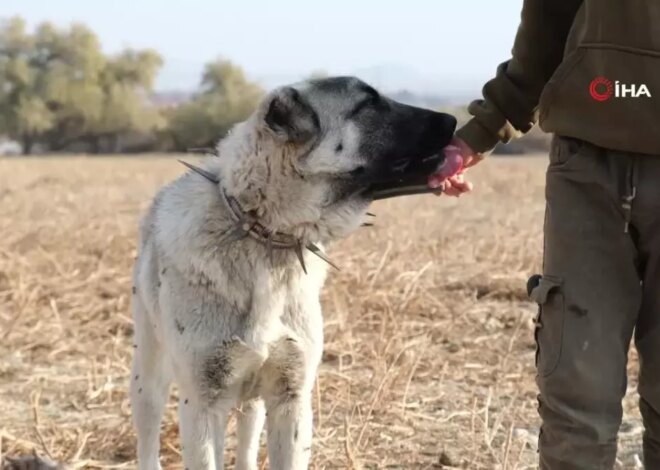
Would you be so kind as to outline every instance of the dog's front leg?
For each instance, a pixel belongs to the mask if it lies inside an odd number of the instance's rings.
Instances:
[[[140,299],[134,295],[133,304],[133,313],[135,329],[135,340],[130,389],[130,396],[132,408],[132,416],[137,434],[137,454],[138,460],[137,469],[142,470],[161,470],[159,461],[160,425],[163,413],[167,402],[170,379],[170,372],[166,363],[166,355],[156,338],[147,314]]]
[[[243,403],[237,419],[237,431],[236,470],[257,470],[258,456],[261,435],[265,419],[265,414],[264,403],[260,398]]]
[[[213,427],[213,439],[216,470],[222,470],[224,467],[224,454],[226,430],[230,412],[230,408],[225,409],[215,410],[211,416]]]
[[[189,470],[219,470],[223,468],[224,436],[228,412],[210,409],[206,404],[184,394],[179,401],[179,415],[182,452],[184,467]]]
[[[312,414],[311,397],[309,393],[291,393],[277,399],[267,401],[267,417],[268,451],[271,470],[303,470],[308,468],[311,450],[312,434]]]

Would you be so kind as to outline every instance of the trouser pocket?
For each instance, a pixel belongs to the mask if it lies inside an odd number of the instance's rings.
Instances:
[[[539,375],[546,377],[553,373],[559,364],[562,348],[565,313],[565,300],[562,288],[563,281],[560,277],[545,275],[534,275],[528,282],[528,293],[531,300],[538,304],[539,309],[535,324],[536,360],[536,365]]]

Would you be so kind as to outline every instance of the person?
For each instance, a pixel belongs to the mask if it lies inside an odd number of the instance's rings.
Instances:
[[[638,391],[644,427],[643,442],[644,465],[648,469],[660,469],[660,2],[644,0],[609,1],[601,0],[525,0],[511,59],[499,66],[495,78],[485,84],[482,99],[469,104],[470,120],[457,131],[452,145],[446,151],[447,157],[461,156],[467,168],[478,163],[500,142],[507,142],[529,131],[537,121],[543,130],[553,134],[546,184],[543,275],[531,279],[530,296],[541,305],[536,330],[539,413],[542,423],[538,443],[541,470],[612,469],[615,463],[618,431],[622,418],[622,399],[627,390],[626,365],[633,330],[640,363]],[[461,173],[453,178],[431,177],[428,185],[458,196],[473,189]]]

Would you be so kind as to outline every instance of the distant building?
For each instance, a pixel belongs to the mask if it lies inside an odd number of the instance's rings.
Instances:
[[[0,137],[0,155],[18,155],[22,153],[21,145],[17,142],[13,141]]]
[[[190,92],[174,90],[170,91],[161,91],[153,93],[149,98],[149,101],[157,108],[174,108],[191,100],[193,94]]]

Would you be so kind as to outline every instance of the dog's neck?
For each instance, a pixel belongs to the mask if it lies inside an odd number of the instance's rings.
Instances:
[[[228,194],[222,179],[210,171],[182,161],[185,166],[218,187],[221,199],[234,225],[233,231],[228,238],[229,242],[247,237],[252,238],[267,248],[271,259],[274,250],[293,250],[297,256],[303,271],[307,272],[303,255],[303,249],[310,251],[336,269],[338,269],[336,265],[329,260],[321,248],[313,242],[306,241],[291,234],[284,233],[269,229],[261,223],[255,210],[245,210],[237,198]]]
[[[229,196],[235,198],[243,212],[249,213],[270,232],[286,233],[304,242],[318,242],[325,241],[318,226],[321,216],[319,205],[311,203],[308,192],[304,196],[295,194],[298,187],[307,183],[295,166],[301,150],[274,142],[273,137],[249,121],[237,126],[228,137],[222,140],[218,146],[218,169],[223,188]],[[295,179],[299,180],[295,185],[290,183]]]

